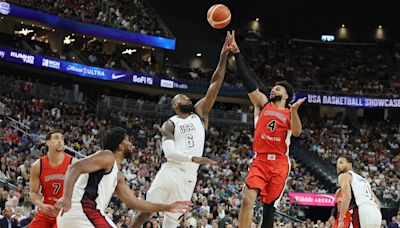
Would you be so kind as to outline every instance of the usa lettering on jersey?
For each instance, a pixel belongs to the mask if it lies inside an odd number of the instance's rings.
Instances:
[[[192,123],[188,123],[190,124],[186,124],[179,126],[179,128],[181,133],[185,133],[193,131],[197,130],[196,129]]]

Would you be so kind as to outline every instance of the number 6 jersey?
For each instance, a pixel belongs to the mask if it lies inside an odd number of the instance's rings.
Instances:
[[[202,122],[201,118],[196,114],[192,114],[185,119],[179,118],[177,115],[173,116],[169,119],[174,125],[174,137],[175,147],[180,151],[188,155],[193,156],[202,157],[203,155],[205,140],[205,129]],[[171,160],[168,160],[168,163],[175,163],[188,172],[196,174],[200,165],[190,162],[179,162]]]
[[[268,102],[263,108],[259,114],[255,129],[254,138],[253,149],[257,154],[264,153],[272,153],[284,155],[288,155],[291,134],[290,125],[290,110],[286,108],[282,110],[277,109],[271,102]]]

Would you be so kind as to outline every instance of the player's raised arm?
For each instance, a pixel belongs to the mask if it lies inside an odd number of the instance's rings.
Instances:
[[[266,95],[259,90],[261,85],[259,84],[257,79],[254,73],[242,55],[241,56],[240,50],[237,44],[235,38],[235,34],[233,30],[232,35],[232,42],[229,47],[231,51],[235,54],[235,58],[239,76],[241,77],[243,84],[246,88],[248,92],[248,95],[250,99],[254,106],[263,107],[268,101],[268,99]]]
[[[53,206],[48,204],[44,204],[42,201],[42,196],[40,192],[40,185],[41,187],[40,180],[40,172],[41,166],[40,159],[33,164],[31,168],[30,183],[29,189],[30,191],[29,197],[31,202],[46,214],[50,216],[55,216],[57,215],[56,211]]]
[[[222,48],[218,65],[212,76],[211,80],[210,85],[204,98],[197,102],[195,106],[195,110],[197,114],[201,115],[203,118],[207,118],[207,116],[215,102],[216,98],[221,87],[223,83],[226,70],[226,66],[227,58],[229,51],[228,45],[232,42],[232,36],[228,30],[225,40],[225,42]]]
[[[291,114],[290,123],[291,128],[293,136],[298,137],[300,136],[302,129],[302,124],[300,118],[298,114],[298,109],[302,103],[303,104],[305,102],[306,98],[302,98],[298,100],[294,103],[295,104],[289,105]]]
[[[94,154],[83,159],[77,161],[69,166],[68,170],[65,176],[64,185],[63,197],[56,203],[55,208],[59,210],[63,208],[63,213],[67,212],[71,206],[71,200],[74,187],[75,184],[81,174],[92,173],[101,170],[108,170],[112,168],[115,162],[115,158],[112,151],[107,150],[103,150]]]
[[[159,204],[153,203],[137,198],[134,193],[125,182],[125,178],[120,171],[118,174],[118,181],[115,193],[118,198],[124,202],[125,202],[128,207],[133,209],[145,212],[164,212],[181,213],[185,213],[191,209],[192,203],[189,201],[181,201],[175,202],[171,204]]]
[[[167,159],[171,159],[176,161],[187,162],[192,162],[200,164],[213,164],[217,163],[213,160],[203,157],[199,157],[191,156],[177,149],[175,145],[174,136],[174,126],[172,122],[168,120],[168,121],[164,122],[161,129],[162,139],[162,148]]]

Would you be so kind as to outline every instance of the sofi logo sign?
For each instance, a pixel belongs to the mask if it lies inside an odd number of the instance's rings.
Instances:
[[[4,58],[4,57],[6,53],[4,51],[0,51],[0,58]]]
[[[24,63],[33,64],[34,64],[35,57],[32,55],[30,55],[22,53],[11,51],[10,53],[10,57],[16,58],[17,59],[21,59]]]
[[[149,77],[134,75],[133,74],[132,81],[132,82],[140,84],[151,85],[153,85],[153,78]]]

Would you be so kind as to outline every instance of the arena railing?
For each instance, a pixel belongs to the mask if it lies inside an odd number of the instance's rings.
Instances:
[[[170,107],[170,104],[159,104],[152,102],[137,100],[129,99],[125,99],[117,97],[108,97],[104,96],[102,100],[99,100],[97,106],[99,110],[107,110],[107,109],[123,111],[128,111],[133,113],[140,114],[166,117],[174,115],[174,114]],[[214,109],[210,112],[209,119],[212,122],[217,122],[221,124],[241,124],[252,125],[254,118],[253,113],[246,112],[228,111],[218,110]]]
[[[26,96],[35,97],[42,99],[47,99],[66,102],[72,103],[81,102],[84,100],[80,94],[75,94],[74,90],[70,89],[66,89],[62,87],[52,86],[44,84],[38,83],[33,83],[25,81],[0,76],[0,87],[2,92],[7,93],[14,92],[12,93],[17,93],[22,96]],[[26,83],[29,83],[29,89],[25,91],[21,89]]]

